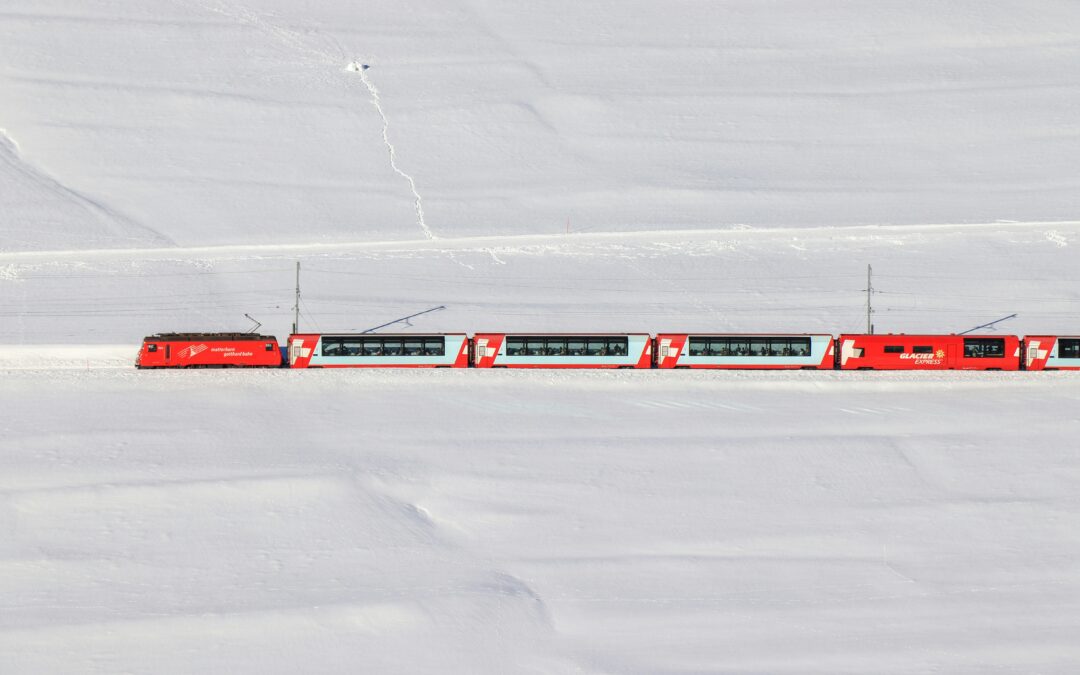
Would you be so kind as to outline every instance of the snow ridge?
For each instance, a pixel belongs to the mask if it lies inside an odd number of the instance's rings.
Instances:
[[[35,166],[25,159],[18,143],[4,128],[0,128],[0,175],[4,175],[8,189],[19,191],[28,199],[30,194],[37,198],[49,198],[58,203],[67,204],[79,210],[89,223],[98,223],[114,242],[130,242],[137,245],[173,246],[174,242],[168,237],[149,226],[136,221],[108,204],[66,184],[45,170]],[[12,243],[10,229],[3,244],[9,247]]]
[[[414,203],[419,225],[428,239],[433,240],[437,238],[425,221],[421,195],[418,192],[414,178],[400,169],[396,161],[396,149],[390,141],[388,132],[389,122],[381,103],[378,91],[366,74],[367,66],[354,62],[349,64],[348,70],[359,73],[363,82],[371,94],[373,104],[383,121],[382,135],[384,142],[388,149],[391,168],[399,175],[407,180],[415,199]]]

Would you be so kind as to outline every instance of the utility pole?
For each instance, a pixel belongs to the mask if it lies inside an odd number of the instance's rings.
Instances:
[[[296,261],[296,281],[294,311],[294,321],[292,327],[292,333],[295,334],[298,332],[298,324],[300,300],[300,262]]]
[[[873,312],[872,307],[872,294],[873,290],[872,285],[872,270],[871,265],[867,264],[867,298],[866,302],[867,310],[867,334],[873,334],[873,327],[871,317]]]

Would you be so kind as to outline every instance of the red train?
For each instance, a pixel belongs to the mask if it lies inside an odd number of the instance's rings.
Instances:
[[[279,367],[283,364],[282,355],[276,337],[251,334],[225,333],[165,333],[146,337],[135,362],[136,368],[213,368],[236,367]]]
[[[846,370],[917,370],[940,369],[975,370],[1020,370],[1021,340],[1015,336],[943,335],[917,335],[897,334],[875,335],[854,335],[842,334],[839,338],[839,355],[838,368]]]
[[[912,370],[1080,370],[1080,336],[1043,336],[862,334],[772,334],[660,333],[654,337],[645,333],[476,333],[403,334],[309,333],[291,335],[283,352],[274,336],[228,333],[168,333],[146,337],[135,363],[138,368],[280,367],[301,368],[617,368]]]

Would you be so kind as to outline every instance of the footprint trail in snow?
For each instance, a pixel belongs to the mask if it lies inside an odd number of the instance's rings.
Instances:
[[[384,142],[388,150],[391,167],[394,171],[408,181],[414,198],[415,209],[419,225],[427,238],[432,240],[437,239],[425,220],[421,196],[418,192],[414,178],[399,167],[397,163],[396,150],[390,140],[388,131],[389,125],[388,119],[382,106],[380,97],[377,89],[371,81],[367,73],[369,66],[355,61],[349,64],[347,70],[359,73],[361,78],[371,95],[371,101],[381,117],[383,123],[382,134]]]

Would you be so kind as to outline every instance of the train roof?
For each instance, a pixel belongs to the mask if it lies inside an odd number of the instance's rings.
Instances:
[[[1019,336],[1013,334],[991,333],[970,334],[944,333],[876,333],[872,334],[864,333],[842,333],[840,337],[857,338],[891,339],[904,338],[967,338],[990,339],[1012,338],[1019,339]]]
[[[346,337],[413,337],[411,338],[424,337],[463,336],[468,334],[465,332],[452,332],[448,333],[440,332],[418,333],[349,332],[334,332],[325,331],[321,332],[294,333],[290,336]]]
[[[635,336],[651,336],[651,333],[645,332],[613,332],[609,331],[591,332],[539,332],[517,331],[512,332],[504,331],[476,331],[473,336],[490,335],[500,335],[516,337],[608,337]]]
[[[250,333],[223,333],[161,333],[145,337],[143,342],[194,341],[277,341],[277,337]]]

